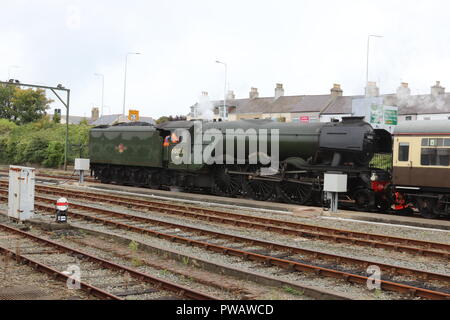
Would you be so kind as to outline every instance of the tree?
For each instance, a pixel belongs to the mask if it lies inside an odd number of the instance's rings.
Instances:
[[[160,117],[160,118],[156,120],[156,124],[161,124],[166,122],[169,121],[169,117],[164,116]]]
[[[41,119],[45,115],[50,103],[54,101],[46,98],[45,91],[41,89],[22,89],[19,87],[7,85],[0,85],[0,118],[11,120],[15,123],[21,125]]]
[[[58,113],[54,113],[53,118],[54,119],[52,119],[54,123],[58,124],[61,123],[61,115]]]
[[[180,115],[175,116],[169,115],[171,116],[163,116],[156,120],[156,124],[159,124],[170,121],[185,121],[187,119],[186,116],[178,116]]]

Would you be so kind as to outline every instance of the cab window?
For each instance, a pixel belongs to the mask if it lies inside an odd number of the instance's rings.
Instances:
[[[399,150],[398,161],[402,161],[402,162],[410,160],[409,159],[409,143],[400,143],[399,146]]]

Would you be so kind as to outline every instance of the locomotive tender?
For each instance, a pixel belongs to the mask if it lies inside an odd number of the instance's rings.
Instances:
[[[324,172],[340,172],[348,175],[348,192],[345,197],[355,200],[360,209],[375,210],[383,200],[382,191],[378,183],[384,186],[389,179],[389,175],[382,170],[370,167],[369,163],[375,153],[392,153],[391,135],[383,130],[376,130],[360,118],[345,118],[342,122],[320,123],[282,123],[269,120],[245,120],[229,122],[200,122],[203,134],[212,129],[223,134],[224,160],[234,156],[235,162],[222,161],[214,164],[200,163],[178,163],[173,161],[174,157],[181,156],[184,151],[180,149],[181,142],[178,136],[181,129],[193,136],[199,133],[194,131],[199,122],[189,121],[181,121],[167,122],[157,126],[141,123],[127,123],[110,126],[101,126],[91,129],[89,146],[92,169],[95,177],[103,182],[154,188],[180,188],[185,191],[208,192],[213,194],[229,196],[242,196],[260,200],[280,200],[290,203],[301,204],[321,202]],[[257,141],[258,153],[265,153],[266,157],[272,157],[270,144],[272,131],[277,129],[279,140],[279,163],[275,171],[270,175],[262,175],[262,169],[270,165],[255,164],[250,161],[253,149],[250,145],[249,134],[251,130],[258,132],[262,129],[267,130],[266,141]],[[232,152],[243,142],[244,159],[236,159],[236,153],[227,154],[226,145],[233,143]],[[209,143],[207,138],[199,141],[192,138],[190,152],[200,146],[204,151]],[[260,150],[260,142],[268,142],[266,150]],[[234,130],[234,135],[227,135],[228,130]],[[176,139],[169,140],[174,134]]]

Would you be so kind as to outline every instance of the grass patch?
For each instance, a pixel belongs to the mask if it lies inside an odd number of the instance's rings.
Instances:
[[[284,286],[283,289],[285,292],[290,294],[298,296],[302,296],[304,295],[304,291],[293,288],[288,286]]]

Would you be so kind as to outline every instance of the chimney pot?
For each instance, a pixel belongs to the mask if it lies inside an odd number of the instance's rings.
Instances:
[[[259,95],[258,90],[257,88],[252,87],[249,95],[250,99],[253,99],[258,98]]]
[[[343,90],[341,88],[340,84],[333,84],[333,88],[330,90],[332,98],[333,97],[338,97],[343,95]]]
[[[435,97],[445,94],[445,88],[441,86],[441,82],[437,80],[435,85],[431,87],[431,95]]]
[[[369,81],[365,89],[365,93],[366,97],[378,97],[379,95],[379,88],[377,87],[376,82],[371,82]]]
[[[410,87],[409,89],[409,84],[405,82],[402,82],[400,86],[397,90],[397,99],[402,100],[406,99],[410,96],[411,92]]]
[[[229,90],[227,94],[227,100],[233,100],[235,99],[235,95],[233,90]]]
[[[284,96],[284,91],[283,84],[279,83],[276,84],[276,85],[274,98],[277,99],[280,97]]]
[[[92,107],[91,114],[91,120],[93,121],[97,121],[95,120],[99,119],[99,109],[98,107],[94,107],[93,109]]]

